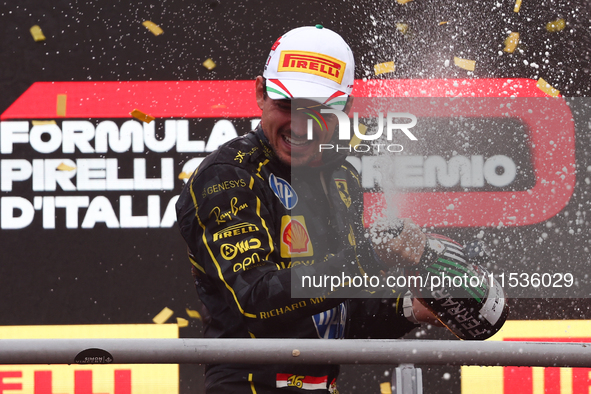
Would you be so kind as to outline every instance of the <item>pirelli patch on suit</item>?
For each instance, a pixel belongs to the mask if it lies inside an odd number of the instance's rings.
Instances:
[[[213,242],[220,240],[228,238],[235,236],[259,231],[259,229],[256,225],[246,222],[240,223],[235,225],[229,226],[213,234]]]

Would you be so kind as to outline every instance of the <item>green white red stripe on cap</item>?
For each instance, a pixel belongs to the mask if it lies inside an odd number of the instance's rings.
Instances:
[[[348,97],[345,93],[340,91],[337,91],[327,99],[324,103],[324,105],[326,105],[330,107],[336,107],[340,109],[345,107],[344,106],[346,105]]]
[[[274,79],[267,79],[266,85],[266,89],[267,93],[273,99],[281,99],[279,98],[292,99],[293,96],[280,80]],[[283,97],[273,97],[273,93],[281,96]]]
[[[275,100],[279,99],[283,99],[304,98],[302,97],[295,97],[287,87],[279,79],[266,79],[266,91],[270,98]],[[341,110],[346,106],[348,96],[343,91],[337,91],[325,100],[319,102],[328,107],[329,107]],[[315,97],[309,97],[309,99],[317,101],[319,99]]]

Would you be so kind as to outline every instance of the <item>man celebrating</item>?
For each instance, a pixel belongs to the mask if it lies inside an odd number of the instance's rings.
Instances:
[[[222,146],[205,159],[185,187],[177,203],[178,224],[187,244],[198,294],[206,310],[204,318],[205,338],[397,338],[414,328],[417,320],[435,320],[430,313],[406,303],[406,315],[403,306],[404,291],[389,289],[389,298],[379,299],[354,298],[343,288],[315,288],[312,296],[291,296],[302,277],[319,277],[336,273],[352,277],[367,274],[377,274],[391,266],[414,265],[420,260],[426,237],[410,220],[404,220],[404,228],[376,246],[365,234],[363,223],[363,197],[358,174],[342,155],[333,151],[320,152],[320,145],[331,141],[338,121],[334,115],[324,115],[323,122],[314,123],[312,135],[308,136],[306,112],[335,108],[348,113],[351,107],[354,78],[354,59],[350,48],[337,33],[318,25],[294,29],[281,37],[273,45],[262,76],[256,78],[255,89],[257,103],[262,112],[260,124],[257,129]],[[249,365],[221,364],[208,366],[206,370],[206,393],[266,393],[288,391],[325,393],[336,392],[337,365]]]

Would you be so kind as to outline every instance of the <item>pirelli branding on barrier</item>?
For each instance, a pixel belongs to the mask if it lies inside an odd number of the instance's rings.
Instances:
[[[117,360],[91,356],[70,365],[0,365],[0,393],[21,394],[154,394],[179,392],[179,374],[178,365],[170,364],[117,364]],[[149,325],[136,324],[138,325],[75,325],[53,326],[10,326],[0,327],[0,339],[48,339],[71,338],[178,338],[178,328],[177,324]],[[91,364],[97,362],[102,364]]]
[[[591,368],[526,367],[496,367],[462,366],[461,371],[461,378],[462,394],[481,394],[484,386],[487,394],[586,394],[591,392]],[[507,321],[499,332],[489,340],[504,341],[551,342],[559,343],[564,342],[591,342],[591,321],[585,320],[564,320],[560,321]]]

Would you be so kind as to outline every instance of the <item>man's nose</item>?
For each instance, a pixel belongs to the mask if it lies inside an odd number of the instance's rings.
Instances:
[[[308,122],[309,117],[304,115],[296,114],[297,115],[292,115],[291,120],[291,127],[292,135],[299,137],[306,136],[307,132],[307,126]]]

